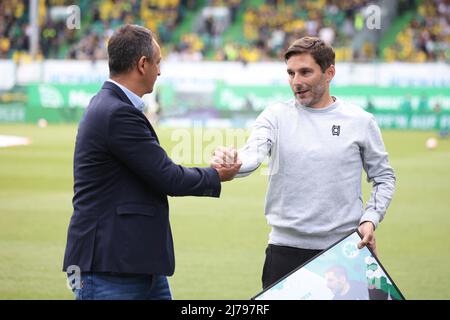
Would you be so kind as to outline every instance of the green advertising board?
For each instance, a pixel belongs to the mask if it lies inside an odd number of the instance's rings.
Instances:
[[[430,130],[431,129],[450,129],[450,90],[446,88],[408,88],[392,87],[388,88],[357,86],[347,87],[331,87],[331,93],[347,101],[366,109],[374,114],[381,128]],[[243,112],[251,112],[256,116],[269,105],[292,98],[292,92],[288,85],[245,86],[229,85],[217,81],[214,92],[204,93],[201,97],[195,94],[188,98],[186,91],[178,92],[176,88],[168,83],[158,86],[163,113],[170,115],[170,110],[176,108],[187,115],[197,104],[221,111],[225,111],[233,116]],[[26,122],[35,122],[43,118],[52,123],[71,122],[79,121],[91,98],[97,93],[102,85],[96,84],[64,85],[38,84],[28,85],[28,102],[24,113],[16,113],[10,110],[3,110],[3,118],[8,119],[24,117]]]
[[[0,123],[17,123],[24,122],[25,120],[25,107],[23,104],[17,103],[0,103]]]
[[[446,88],[409,88],[391,87],[387,88],[358,86],[351,86],[347,87],[330,87],[331,94],[361,107],[374,114],[381,128],[426,130],[435,129],[450,129],[450,90]],[[288,85],[252,86],[233,86],[220,83],[216,86],[215,99],[215,105],[221,110],[231,110],[236,112],[250,110],[260,112],[268,106],[281,101],[285,101],[292,98],[292,91]]]
[[[59,85],[49,84],[35,84],[28,86],[28,100],[26,114],[25,118],[27,122],[35,122],[42,118],[52,123],[71,122],[75,122],[79,121],[91,98],[97,93],[102,84]]]
[[[374,111],[373,113],[379,126],[386,129],[403,129],[426,130],[430,130],[437,129],[446,130],[450,129],[450,111],[435,113],[431,112],[413,113],[415,112],[406,113],[399,111]]]
[[[407,112],[411,112],[415,111],[424,112],[433,110],[438,104],[441,108],[446,105],[450,108],[450,90],[447,88],[412,88],[390,87],[386,88],[366,86],[349,86],[345,87],[330,87],[331,94],[339,97],[364,108],[368,107],[369,103],[373,105],[377,110],[387,110]],[[288,85],[242,86],[227,85],[223,83],[218,83],[216,87],[215,98],[215,104],[220,109],[229,109],[239,111],[249,107],[249,102],[252,108],[258,111],[262,111],[268,106],[277,102],[287,100],[292,98],[292,91]]]

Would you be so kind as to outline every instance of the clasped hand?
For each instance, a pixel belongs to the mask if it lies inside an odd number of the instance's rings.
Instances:
[[[233,147],[227,147],[219,146],[214,152],[210,162],[210,166],[215,169],[216,169],[222,182],[232,180],[238,172],[242,164],[238,156],[237,150]]]

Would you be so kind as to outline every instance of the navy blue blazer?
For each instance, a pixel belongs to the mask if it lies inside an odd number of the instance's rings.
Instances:
[[[105,82],[100,91],[92,98],[78,127],[74,156],[74,182],[73,213],[68,230],[67,244],[64,258],[63,271],[72,265],[78,266],[82,272],[108,272],[132,274],[149,274],[172,275],[175,267],[173,243],[169,219],[169,209],[167,196],[202,196],[219,197],[221,189],[220,179],[215,169],[209,168],[188,168],[174,164],[159,144],[156,133],[143,113],[136,109],[121,89],[111,82]]]

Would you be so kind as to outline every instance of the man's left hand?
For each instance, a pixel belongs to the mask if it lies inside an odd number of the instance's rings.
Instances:
[[[358,244],[358,249],[362,249],[363,247],[367,246],[371,249],[375,256],[378,256],[376,248],[376,242],[374,230],[374,226],[372,222],[366,221],[361,224],[358,228],[358,230],[364,238]]]

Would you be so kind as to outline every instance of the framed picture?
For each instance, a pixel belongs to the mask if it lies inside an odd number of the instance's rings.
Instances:
[[[380,262],[369,248],[358,249],[357,245],[362,239],[361,234],[356,230],[334,244],[252,298],[252,300],[406,300]]]

